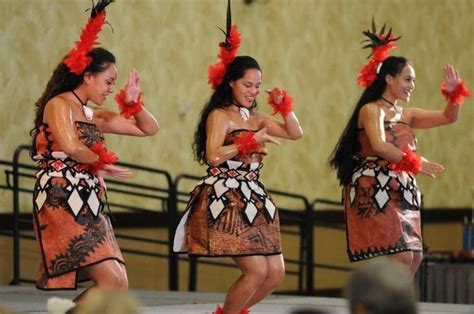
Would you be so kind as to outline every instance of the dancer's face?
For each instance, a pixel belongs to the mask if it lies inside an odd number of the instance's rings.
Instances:
[[[402,72],[394,77],[388,76],[387,83],[387,87],[394,98],[395,99],[400,100],[406,103],[409,101],[411,94],[415,88],[415,72],[413,68],[409,63],[403,68]]]
[[[230,84],[232,88],[234,100],[240,105],[248,108],[252,107],[255,102],[255,100],[260,91],[261,79],[261,71],[257,69],[249,69],[245,71],[245,72],[243,77],[235,81],[231,81]]]
[[[85,74],[84,79],[85,83],[88,84],[89,99],[95,104],[100,105],[105,101],[108,95],[114,92],[114,88],[117,75],[117,69],[115,64],[110,64],[105,70],[99,73],[91,74]]]

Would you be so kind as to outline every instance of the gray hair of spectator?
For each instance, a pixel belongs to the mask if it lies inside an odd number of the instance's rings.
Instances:
[[[349,301],[352,314],[356,307],[363,307],[368,314],[397,314],[401,313],[408,314],[413,314],[417,313],[416,297],[414,286],[406,269],[400,264],[383,257],[380,257],[370,261],[352,274],[345,287],[344,294]]]

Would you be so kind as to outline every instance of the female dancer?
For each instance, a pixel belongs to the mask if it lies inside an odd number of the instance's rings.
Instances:
[[[463,96],[470,95],[458,73],[450,64],[445,67],[442,90],[448,101],[444,110],[426,110],[418,108],[401,108],[400,102],[407,103],[415,87],[415,73],[412,63],[403,57],[388,57],[388,50],[395,47],[395,39],[391,34],[391,29],[385,36],[383,30],[378,36],[374,30],[363,32],[372,43],[367,47],[372,47],[372,58],[359,74],[358,82],[366,87],[330,159],[330,164],[337,172],[340,183],[344,186],[343,197],[346,214],[346,224],[349,260],[356,261],[386,254],[406,265],[413,276],[422,261],[422,245],[420,221],[421,196],[414,176],[419,173],[433,177],[444,170],[442,165],[432,162],[416,154],[417,142],[412,130],[416,128],[432,128],[455,122],[458,116]]]
[[[76,288],[77,282],[90,279],[96,284],[92,288],[98,287],[108,289],[127,289],[128,283],[123,258],[113,233],[109,218],[103,214],[104,204],[100,197],[105,193],[104,174],[121,179],[129,178],[132,174],[129,170],[112,165],[118,158],[105,148],[103,132],[139,136],[149,136],[158,132],[159,126],[154,117],[143,106],[137,72],[132,69],[127,85],[116,97],[121,109],[121,115],[105,109],[92,109],[86,105],[89,100],[99,106],[103,104],[109,94],[113,92],[117,73],[114,55],[102,48],[93,48],[99,31],[105,21],[105,8],[110,1],[100,1],[92,9],[91,18],[76,45],[55,69],[43,94],[36,103],[36,115],[34,128],[30,131],[33,137],[32,156],[39,164],[33,199],[35,232],[41,251],[40,268],[37,279],[37,288],[47,290]],[[74,300],[80,300],[90,288]]]
[[[282,114],[284,122],[279,122],[269,116],[256,111],[256,98],[260,91],[261,79],[261,69],[256,60],[248,56],[235,56],[240,43],[240,35],[235,25],[230,28],[230,14],[229,12],[226,39],[222,44],[219,56],[221,61],[209,68],[209,81],[215,89],[209,101],[202,111],[200,120],[195,133],[194,150],[196,158],[199,162],[209,164],[207,174],[193,191],[185,213],[176,232],[175,241],[175,252],[187,253],[191,256],[221,257],[226,256],[231,257],[243,273],[231,287],[225,300],[223,308],[218,307],[215,313],[246,313],[249,308],[260,301],[275,289],[284,276],[284,263],[281,251],[279,218],[277,209],[263,185],[258,179],[263,157],[267,152],[265,143],[278,143],[272,136],[295,140],[300,138],[303,133],[296,116],[292,111],[291,98],[283,90],[276,88],[268,92],[270,101],[275,111]]]

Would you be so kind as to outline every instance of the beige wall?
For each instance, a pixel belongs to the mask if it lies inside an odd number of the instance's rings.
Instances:
[[[279,147],[271,147],[263,173],[264,180],[269,187],[302,193],[311,199],[317,197],[338,198],[340,194],[334,173],[326,165],[326,161],[361,91],[354,81],[369,52],[360,50],[361,31],[368,27],[373,13],[380,24],[385,20],[394,28],[394,32],[403,36],[395,53],[409,57],[414,63],[417,75],[417,88],[410,104],[428,109],[443,109],[444,103],[438,89],[444,64],[449,62],[458,67],[469,85],[474,89],[473,56],[473,0],[258,0],[248,7],[239,0],[233,0],[233,18],[241,29],[243,41],[240,53],[255,56],[263,68],[264,89],[277,85],[287,88],[295,99],[295,108],[305,132],[304,138],[297,142],[286,142]],[[124,85],[129,68],[136,67],[140,73],[147,107],[159,118],[162,128],[160,134],[152,138],[139,139],[108,136],[110,147],[124,160],[166,169],[174,175],[181,173],[203,174],[203,170],[193,159],[191,148],[193,133],[199,112],[211,92],[206,80],[207,66],[216,60],[217,44],[223,38],[216,26],[224,26],[226,0],[119,0],[108,9],[108,17],[114,29],[106,26],[100,37],[101,43],[117,55],[119,71],[118,87]],[[90,4],[90,0],[0,0],[0,107],[0,159],[10,159],[17,144],[29,141],[28,132],[32,125],[34,101],[39,97],[53,69],[77,38],[86,18],[84,10]],[[436,180],[419,178],[427,206],[467,206],[471,204],[473,180],[471,168],[473,105],[470,99],[465,105],[458,123],[438,129],[418,132],[422,154],[445,165],[448,170]],[[260,111],[269,112],[263,95],[260,99]],[[111,96],[106,106],[115,109]]]

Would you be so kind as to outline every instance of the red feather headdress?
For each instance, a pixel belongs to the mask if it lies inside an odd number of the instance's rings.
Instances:
[[[233,62],[237,54],[238,48],[239,50],[241,40],[241,36],[236,25],[232,25],[231,21],[231,17],[230,0],[228,0],[227,11],[227,24],[226,31],[221,29],[225,36],[225,41],[219,44],[219,52],[218,57],[220,60],[216,63],[208,67],[208,83],[211,84],[212,88],[216,89],[219,84],[221,84],[224,77],[227,71],[229,64]]]
[[[369,38],[362,42],[370,42],[366,45],[362,49],[371,48],[373,52],[367,57],[371,59],[369,61],[360,71],[357,80],[358,84],[367,88],[376,80],[377,74],[377,66],[381,63],[388,57],[390,49],[397,48],[396,41],[402,37],[400,36],[396,38],[392,35],[392,29],[390,28],[387,34],[384,34],[386,25],[385,23],[377,36],[377,33],[374,19],[372,19],[372,32],[368,30],[362,33]]]
[[[100,44],[97,40],[99,31],[101,31],[102,27],[106,22],[106,15],[105,8],[115,0],[99,0],[96,6],[94,3],[91,11],[91,16],[86,25],[82,30],[80,40],[75,42],[75,48],[71,49],[63,62],[67,65],[72,73],[79,75],[89,66],[93,59],[88,54],[96,44]]]

